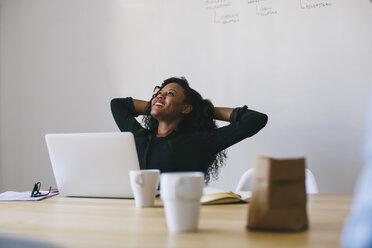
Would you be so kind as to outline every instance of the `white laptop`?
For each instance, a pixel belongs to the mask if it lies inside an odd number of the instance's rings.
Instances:
[[[61,195],[66,196],[89,197],[128,198],[133,198],[132,192],[129,179],[129,170],[140,170],[133,134],[129,132],[115,133],[86,133],[64,134],[47,134],[45,137],[52,166],[58,189]]]

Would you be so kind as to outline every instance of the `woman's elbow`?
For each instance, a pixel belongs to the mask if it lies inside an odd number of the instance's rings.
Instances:
[[[118,98],[114,98],[110,101],[110,105],[111,107],[116,105],[116,103],[117,105],[120,99]]]
[[[266,114],[260,113],[255,117],[255,120],[251,122],[250,121],[251,128],[249,128],[247,133],[247,137],[250,137],[256,134],[262,129],[265,127],[268,121],[268,117]]]
[[[268,116],[265,114],[261,113],[261,115],[259,119],[260,127],[261,127],[260,129],[264,128],[266,125],[268,121]]]

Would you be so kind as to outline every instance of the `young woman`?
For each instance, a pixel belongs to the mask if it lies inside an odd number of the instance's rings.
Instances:
[[[211,178],[217,179],[219,168],[223,165],[226,154],[224,149],[246,138],[254,135],[266,125],[268,117],[264,114],[249,109],[245,106],[237,108],[224,108],[214,107],[210,101],[202,98],[200,94],[190,87],[186,79],[173,77],[165,80],[161,86],[154,87],[156,91],[149,102],[129,98],[119,98],[111,100],[111,109],[116,123],[121,131],[131,131],[134,135],[141,169],[158,169],[162,172],[181,171],[201,171],[205,173],[205,180],[207,184]],[[219,128],[215,125],[215,120],[230,121],[229,125]],[[134,119],[139,115],[144,115],[144,128]]]

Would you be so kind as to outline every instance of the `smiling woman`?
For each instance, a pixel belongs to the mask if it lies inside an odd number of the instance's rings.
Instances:
[[[155,93],[148,102],[130,98],[116,98],[111,101],[111,109],[116,123],[121,131],[131,131],[134,135],[141,169],[158,169],[162,172],[179,171],[201,171],[205,173],[205,182],[209,182],[211,178],[217,179],[219,169],[224,163],[226,156],[225,149],[234,144],[246,138],[254,135],[266,125],[268,117],[264,114],[249,109],[245,106],[236,108],[226,108],[214,107],[210,101],[205,99],[196,91],[190,87],[186,79],[174,77],[165,80],[161,86],[155,87]],[[216,125],[215,120],[230,121],[229,125],[220,128]],[[139,115],[144,115],[144,127],[134,118]]]
[[[156,95],[148,105],[147,113],[149,111],[151,116],[157,120],[159,124],[156,136],[159,137],[165,137],[174,130],[176,130],[181,120],[188,114],[192,111],[192,105],[185,102],[185,93],[183,89],[180,84],[174,83],[169,83],[166,85],[157,92]]]

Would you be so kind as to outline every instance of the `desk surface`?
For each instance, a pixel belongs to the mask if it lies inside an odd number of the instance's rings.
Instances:
[[[37,202],[0,202],[0,235],[31,238],[41,241],[45,241],[65,247],[193,247],[271,247],[275,245],[275,247],[339,247],[339,241],[343,223],[347,216],[350,208],[352,195],[328,195],[320,194],[308,196],[308,212],[310,224],[309,230],[297,233],[272,233],[247,231],[246,227],[249,204],[210,205],[201,207],[198,232],[174,234],[168,232],[161,200],[157,199],[155,208],[135,208],[133,200],[112,199],[74,198],[57,196]]]

